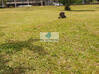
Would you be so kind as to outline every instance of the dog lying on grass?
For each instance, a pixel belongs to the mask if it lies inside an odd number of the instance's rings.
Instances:
[[[59,19],[62,18],[66,18],[66,16],[64,12],[60,12],[59,15],[58,19],[59,17]]]

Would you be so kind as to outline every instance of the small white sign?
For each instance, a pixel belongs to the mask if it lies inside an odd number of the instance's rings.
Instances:
[[[43,42],[58,42],[59,40],[59,32],[40,32],[40,40]]]

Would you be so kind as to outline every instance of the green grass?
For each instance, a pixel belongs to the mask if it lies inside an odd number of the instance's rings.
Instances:
[[[99,55],[98,51],[99,45],[98,46],[99,38],[99,11],[99,5],[73,5],[75,6],[71,6],[72,10],[73,11],[65,11],[67,18],[65,19],[58,19],[58,16],[59,12],[63,11],[65,7],[59,7],[51,6],[41,7],[21,8],[10,8],[0,9],[0,74],[49,74],[97,74],[99,73],[98,68],[99,70]],[[56,43],[52,42],[40,42],[39,40],[40,32],[59,32],[60,36],[60,40]]]

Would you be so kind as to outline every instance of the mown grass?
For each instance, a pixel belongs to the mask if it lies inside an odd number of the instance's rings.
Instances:
[[[63,11],[65,9],[62,7],[57,7],[51,6],[41,7],[21,8],[10,8],[0,9],[0,74],[49,74],[97,74],[99,73],[98,68],[99,70],[99,55],[98,51],[99,45],[98,46],[99,38],[99,20],[99,5],[73,5],[75,6],[71,6],[72,10],[73,11],[65,11],[67,18],[65,19],[58,19],[58,16],[59,12]],[[52,42],[39,42],[40,32],[59,32],[60,36],[60,40],[56,43]]]

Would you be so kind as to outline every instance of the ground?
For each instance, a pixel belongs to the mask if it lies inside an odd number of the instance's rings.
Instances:
[[[64,10],[64,7],[53,6],[39,7],[35,6],[37,7],[14,8],[10,8],[0,9],[0,74],[98,74],[99,72],[99,55],[98,51],[99,45],[98,46],[99,38],[99,11],[99,5],[73,5],[75,6],[71,6],[72,11],[64,11],[66,13],[67,17],[66,19],[58,19],[58,13]],[[59,32],[60,36],[59,42],[39,42],[40,32]]]

